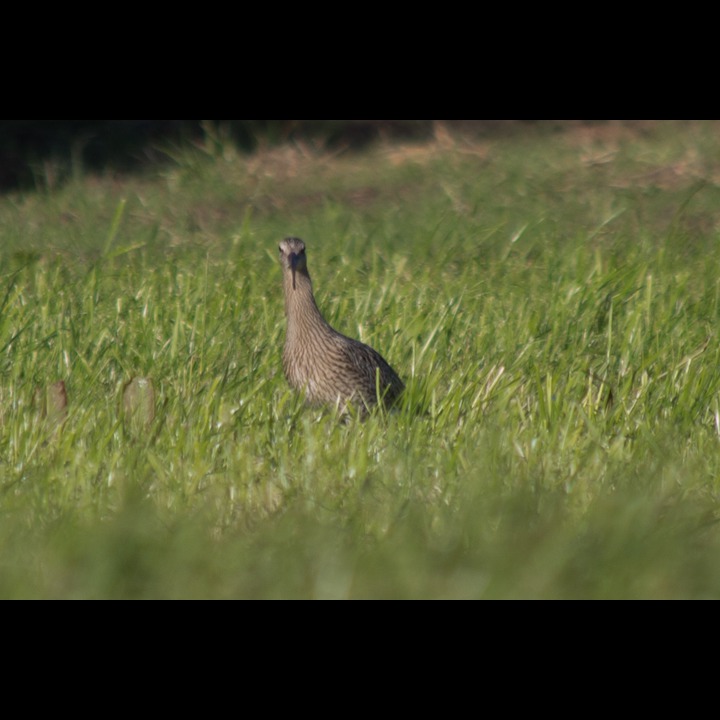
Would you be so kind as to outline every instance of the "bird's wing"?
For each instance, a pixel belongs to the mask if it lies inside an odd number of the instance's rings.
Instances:
[[[401,390],[404,386],[397,374],[382,356],[373,348],[356,340],[351,340],[351,344],[344,344],[343,351],[346,359],[361,373],[368,379],[370,383],[374,385],[376,369],[379,369],[381,384],[385,386],[392,386],[395,391]]]

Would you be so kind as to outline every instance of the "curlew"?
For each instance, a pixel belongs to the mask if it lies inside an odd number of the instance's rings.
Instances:
[[[287,237],[279,245],[279,256],[282,267],[287,325],[282,368],[291,387],[303,393],[310,404],[334,404],[344,412],[351,404],[363,413],[379,402],[389,405],[397,399],[404,387],[398,375],[377,351],[365,344],[339,333],[326,322],[316,304],[308,271],[304,242],[298,238]]]

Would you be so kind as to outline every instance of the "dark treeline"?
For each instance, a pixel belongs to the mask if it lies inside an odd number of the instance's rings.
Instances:
[[[338,148],[359,149],[376,140],[421,140],[432,136],[435,126],[432,120],[281,120],[208,121],[192,120],[27,120],[23,121],[0,121],[0,191],[37,187],[46,187],[75,171],[128,171],[167,160],[166,152],[187,142],[216,138],[222,141],[232,141],[243,151],[251,152],[257,148],[294,140],[310,141],[328,149]],[[447,121],[454,129],[481,134],[525,130],[531,125],[550,124],[556,127],[569,121],[544,121],[477,120],[473,121]]]
[[[0,121],[0,190],[31,187],[46,183],[47,168],[52,165],[54,173],[67,174],[75,168],[94,171],[106,169],[127,171],[166,159],[165,150],[212,135],[235,143],[242,150],[249,152],[262,145],[271,145],[295,139],[318,141],[327,147],[343,145],[352,148],[361,147],[378,138],[423,138],[432,132],[432,121],[316,121],[274,120],[229,121],[171,120],[67,120],[49,121],[27,120],[23,121]]]

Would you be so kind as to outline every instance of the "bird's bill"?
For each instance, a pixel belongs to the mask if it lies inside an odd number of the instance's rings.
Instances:
[[[295,278],[296,270],[300,262],[300,256],[295,253],[290,253],[290,268],[292,273],[293,289],[297,288],[296,287],[295,282]]]

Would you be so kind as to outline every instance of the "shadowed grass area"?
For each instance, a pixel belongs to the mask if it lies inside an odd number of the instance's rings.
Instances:
[[[477,141],[438,131],[436,142],[382,148],[354,157],[322,155],[288,147],[246,158],[227,147],[179,150],[173,170],[124,181],[88,176],[48,194],[17,194],[0,198],[0,597],[433,597],[504,598],[717,597],[720,593],[718,503],[720,448],[717,220],[720,136],[717,123],[659,123],[637,132],[614,126]],[[288,388],[280,370],[284,320],[276,242],[290,233],[308,240],[317,301],[331,325],[376,347],[400,373],[408,388],[398,411],[339,424],[332,412],[306,408]],[[68,405],[57,409],[62,381]]]

